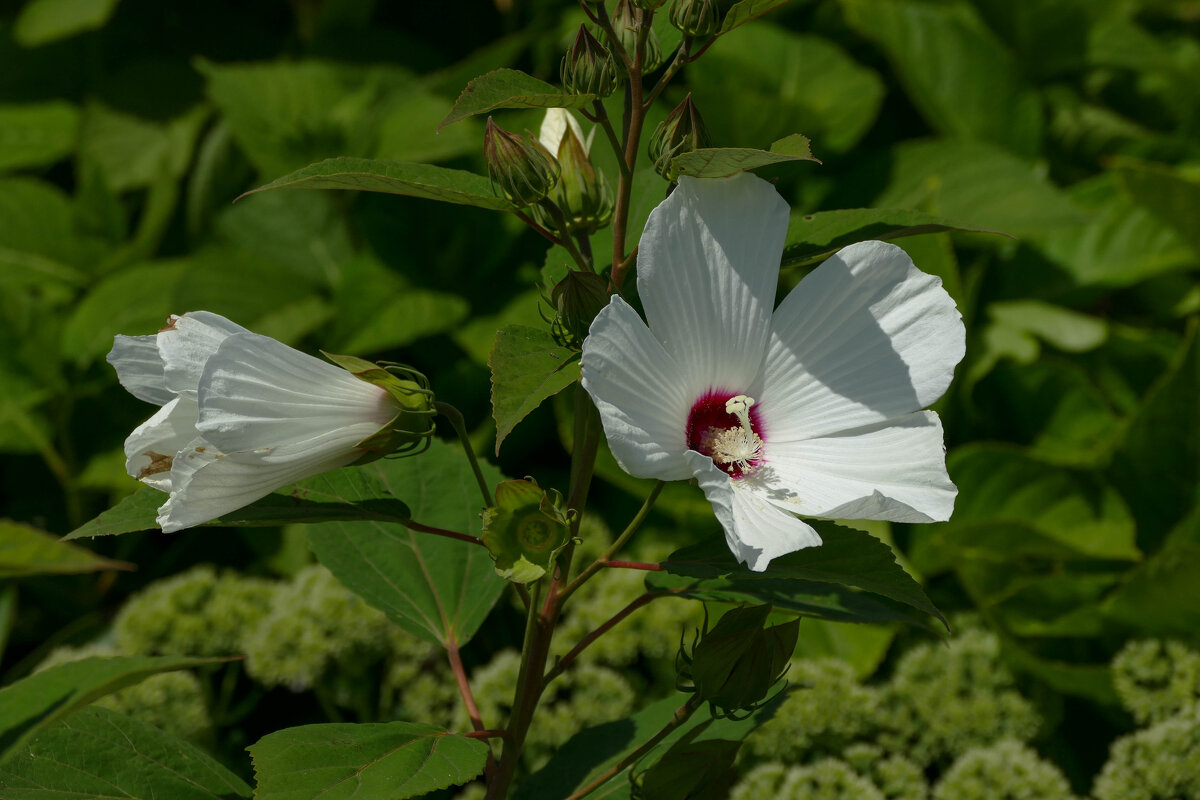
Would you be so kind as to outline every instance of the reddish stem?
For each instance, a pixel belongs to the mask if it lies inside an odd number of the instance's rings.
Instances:
[[[638,562],[630,561],[620,561],[609,560],[601,562],[602,566],[612,568],[619,568],[640,570],[647,571],[664,571],[662,565],[657,563]]]
[[[477,537],[462,533],[439,528],[422,524],[412,520],[401,522],[403,526],[412,530],[433,534],[468,542],[475,545],[484,546],[482,540]]]
[[[450,633],[445,643],[447,655],[475,734],[490,733],[483,724],[479,710],[469,683],[456,638]],[[485,767],[485,778],[490,781],[497,767],[494,755],[489,747]],[[490,737],[479,737],[485,739]]]

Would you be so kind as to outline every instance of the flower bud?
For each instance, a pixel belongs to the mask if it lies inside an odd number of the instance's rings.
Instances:
[[[764,629],[764,624],[772,610],[771,604],[733,609],[726,613],[712,629],[703,635],[693,651],[691,659],[691,679],[696,693],[715,707],[728,712],[752,707],[765,698],[769,690],[783,674],[794,651],[798,636],[799,619]]]
[[[556,340],[563,346],[578,349],[587,335],[592,321],[609,300],[607,288],[607,279],[594,273],[571,270],[564,279],[554,286],[550,298],[556,314],[552,324],[552,332]]]
[[[651,11],[655,10],[664,4],[667,0],[631,0],[636,7],[646,11]]]
[[[648,147],[649,155],[658,174],[670,181],[674,181],[677,176],[670,163],[676,156],[711,146],[711,141],[708,130],[689,93],[684,99],[652,133]]]
[[[631,791],[632,800],[724,800],[738,777],[733,765],[741,743],[737,741],[714,739],[691,741],[686,737],[677,742],[651,767],[635,779]]]
[[[565,132],[557,153],[557,159],[560,170],[560,180],[553,193],[554,200],[562,211],[566,222],[567,232],[574,233],[580,231],[592,233],[608,224],[613,212],[613,194],[603,174],[595,169],[589,159],[583,143],[569,127]]]
[[[632,59],[636,51],[639,32],[642,26],[642,17],[635,13],[631,0],[618,0],[611,18],[612,26],[619,38],[625,51]],[[661,65],[663,58],[661,45],[655,32],[651,28],[647,34],[642,63],[642,73],[649,73]]]
[[[722,17],[718,0],[676,0],[670,12],[670,23],[686,36],[698,38],[706,38],[715,34],[720,28]]]
[[[529,134],[523,136],[512,133],[501,128],[489,117],[485,130],[484,145],[484,155],[491,181],[507,199],[519,207],[524,207],[544,199],[557,182],[559,173],[558,162]]]
[[[562,85],[570,92],[577,94],[592,94],[600,98],[608,97],[616,89],[617,75],[616,67],[611,55],[601,42],[592,35],[585,25],[581,25],[575,41],[568,50],[561,63],[560,74]]]
[[[356,357],[323,353],[331,361],[361,380],[384,389],[396,402],[400,410],[390,422],[374,434],[359,442],[356,447],[367,452],[354,464],[365,464],[387,455],[410,455],[426,450],[435,431],[433,419],[436,414],[434,407],[434,395],[425,376],[413,369],[393,364],[382,366]]]
[[[482,539],[494,560],[497,573],[503,578],[518,583],[529,583],[539,579],[552,569],[554,559],[569,540],[569,514],[563,510],[563,498],[556,490],[544,491],[533,480],[502,481],[496,488],[495,505],[484,510]]]

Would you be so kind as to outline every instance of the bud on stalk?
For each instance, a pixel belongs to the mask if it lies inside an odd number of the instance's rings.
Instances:
[[[612,26],[620,39],[625,50],[632,60],[636,52],[638,36],[643,24],[641,15],[635,12],[632,0],[618,0],[611,18]],[[661,45],[655,32],[651,28],[647,34],[642,62],[642,73],[649,73],[661,65],[663,58]]]
[[[512,480],[498,483],[495,493],[495,505],[484,511],[482,539],[494,560],[496,572],[504,579],[521,584],[537,581],[551,570],[555,557],[569,541],[570,514],[564,510],[562,495],[554,490],[544,491],[533,480]]]
[[[489,176],[494,186],[510,201],[519,207],[525,207],[544,199],[557,182],[559,175],[558,161],[530,134],[521,136],[502,129],[489,117],[486,125],[484,141],[484,154]]]
[[[585,25],[581,25],[575,41],[564,56],[560,69],[560,78],[563,85],[568,91],[577,94],[592,94],[600,98],[605,98],[612,94],[617,84],[616,66],[608,49],[590,33]]]
[[[613,195],[602,172],[597,171],[591,163],[584,145],[572,129],[568,127],[563,136],[557,152],[557,159],[560,171],[560,180],[552,195],[554,200],[563,213],[568,233],[585,232],[590,234],[608,224],[613,212]]]
[[[789,623],[763,628],[773,606],[768,604],[734,609],[726,613],[712,629],[704,634],[694,648],[691,658],[690,677],[697,695],[726,714],[752,708],[764,699],[770,689],[786,670],[798,638],[799,617]]]
[[[689,93],[684,99],[652,133],[648,147],[649,155],[656,172],[669,181],[675,181],[677,175],[672,168],[671,162],[676,156],[711,146],[711,140],[706,126]]]
[[[670,12],[670,23],[687,36],[695,38],[706,38],[715,34],[720,28],[722,17],[718,0],[676,0]]]
[[[578,349],[587,335],[591,324],[600,311],[609,301],[606,278],[598,274],[571,270],[552,290],[550,299],[556,313],[552,325],[552,334],[561,345]]]

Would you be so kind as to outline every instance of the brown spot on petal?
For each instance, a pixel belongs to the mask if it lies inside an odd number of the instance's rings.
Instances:
[[[168,317],[166,326],[160,329],[158,333],[175,330],[176,328],[176,323],[180,316],[172,314]]]
[[[152,475],[170,471],[172,467],[173,457],[151,451],[146,451],[143,455],[151,459],[151,464],[140,471],[137,477],[140,480]]]
[[[202,446],[196,446],[198,447],[194,448],[196,453],[203,453],[206,451],[206,447]]]

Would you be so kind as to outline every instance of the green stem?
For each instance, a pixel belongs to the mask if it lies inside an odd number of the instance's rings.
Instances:
[[[407,520],[400,523],[408,529],[451,538],[481,546],[485,546],[481,539],[471,535],[449,530],[426,525],[412,520]]]
[[[659,597],[667,596],[667,593],[645,593],[636,598],[582,639],[547,672],[543,680],[544,685],[548,684],[565,670],[587,647],[630,615],[651,601]]]
[[[643,98],[642,71],[645,45],[650,29],[651,13],[643,16],[643,25],[639,33],[635,58],[629,68],[629,80],[626,88],[624,130],[625,135],[623,160],[625,167],[619,176],[613,218],[613,254],[611,280],[613,288],[619,292],[622,288],[627,268],[625,255],[626,239],[631,200],[632,182],[646,110]]]
[[[592,271],[591,265],[584,257],[573,241],[569,232],[565,217],[558,205],[548,199],[544,199],[539,204],[554,220],[559,229],[558,243],[565,248],[580,268],[588,271]]]
[[[594,101],[595,117],[597,123],[604,132],[616,156],[620,173],[625,174],[629,171],[624,159],[624,149],[608,115],[607,110],[602,101],[598,99]]]
[[[562,591],[561,600],[565,600],[597,572],[604,568],[605,564],[625,545],[645,520],[666,483],[658,480],[640,509],[621,534],[601,556],[581,573]]]
[[[652,749],[668,735],[686,721],[699,706],[701,702],[697,695],[692,695],[684,705],[677,709],[672,718],[662,729],[641,746],[583,788],[567,797],[566,800],[578,800],[590,794],[616,775],[635,762]]]
[[[439,401],[434,403],[437,411],[448,419],[462,443],[463,448],[472,468],[485,503],[489,507],[494,505],[488,485],[483,475],[477,458],[466,431],[464,418],[457,408],[448,403]]]
[[[677,50],[671,63],[647,96],[644,102],[645,109],[648,110],[667,85],[688,60],[688,53],[692,41],[690,37],[686,37]]]

